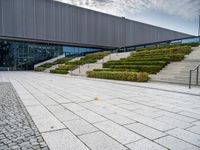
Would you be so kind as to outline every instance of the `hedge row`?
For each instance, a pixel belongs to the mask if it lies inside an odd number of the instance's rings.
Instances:
[[[130,81],[144,82],[148,81],[149,77],[148,78],[148,73],[138,72],[140,73],[132,72],[119,72],[109,71],[111,72],[107,71],[89,71],[88,73],[87,71],[87,76],[90,77],[94,78],[109,79],[117,80]]]
[[[138,72],[138,70],[134,69],[113,69],[107,68],[105,69],[95,69],[92,71],[109,71],[122,72]]]
[[[54,73],[67,74],[69,70],[73,70],[77,68],[79,66],[77,65],[82,65],[88,63],[94,63],[98,60],[101,59],[109,54],[109,52],[105,51],[103,52],[99,52],[88,54],[79,60],[72,62],[62,60],[59,60],[59,62],[63,62],[64,61],[64,63],[63,64],[59,64],[58,66],[59,67],[54,70],[52,70],[49,72]]]
[[[138,70],[142,72],[146,72],[149,73],[154,74],[161,70],[162,68],[162,66],[156,65],[113,65],[115,66],[110,66],[111,69],[122,69],[120,68],[127,69],[131,69],[135,70],[133,69]]]
[[[196,42],[192,43],[188,43],[182,44],[178,44],[168,45],[170,44],[166,45],[159,45],[159,47],[150,47],[144,48],[140,48],[136,51],[145,51],[159,49],[167,49],[172,48],[185,46],[196,47],[200,45],[200,43],[199,42]]]
[[[190,53],[192,51],[190,46],[181,46],[183,47],[178,47],[166,49],[160,49],[145,51],[136,52],[135,54],[135,52],[131,54],[131,57],[136,56],[143,56],[148,55],[146,56],[151,55],[153,54],[154,55],[171,54],[178,54],[176,53],[181,54],[185,54],[185,55]]]
[[[142,56],[144,57],[138,56],[133,56],[128,58],[122,59],[120,60],[123,61],[153,61],[151,60],[158,61],[181,61],[184,57],[186,55],[182,54],[169,54],[155,55],[151,54],[153,55]]]
[[[126,65],[124,66],[131,65],[158,65],[163,67],[169,63],[166,61],[126,61],[128,62],[120,61],[116,62],[118,61],[114,62],[108,62],[103,64],[103,68],[110,68],[110,66],[121,65]]]
[[[62,70],[57,69],[53,70],[50,70],[50,73],[59,74],[68,74],[68,71],[66,70]]]

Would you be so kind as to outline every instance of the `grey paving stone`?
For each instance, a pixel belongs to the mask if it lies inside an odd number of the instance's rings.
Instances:
[[[127,116],[130,118],[134,120],[144,124],[151,127],[161,131],[165,131],[175,128],[175,126],[172,126],[162,122],[158,121],[157,120],[142,116],[142,115],[135,114],[133,115]]]
[[[200,135],[196,134],[193,133],[179,128],[166,132],[169,134],[173,136],[188,142],[195,145],[200,146]]]
[[[158,120],[167,124],[181,128],[187,128],[192,126],[192,124],[182,121],[172,118],[165,116],[161,116],[163,117],[159,117],[155,119]]]
[[[67,109],[72,111],[73,112],[81,111],[86,110],[86,109],[78,104],[74,103],[69,103],[67,104],[63,104],[63,106]]]
[[[138,140],[143,138],[139,135],[133,132],[132,132],[124,127],[117,124],[113,122],[109,121],[104,121],[106,122],[95,123],[94,125],[98,128],[118,141],[123,144],[127,144],[131,142],[137,141]]]
[[[59,112],[55,112],[54,114],[60,121],[64,122],[77,119],[80,119],[80,117],[78,116],[66,109],[66,110]]]
[[[119,114],[108,114],[110,115],[105,115],[105,117],[113,121],[114,122],[119,124],[122,125],[133,123],[135,122],[135,121],[128,118],[124,116],[122,116]]]
[[[152,128],[139,123],[135,123],[127,125],[124,126],[131,130],[143,136],[153,140],[154,139],[156,139],[162,137],[166,135],[165,133],[159,131]]]
[[[62,129],[66,128],[58,119],[53,116],[48,117],[44,116],[42,117],[33,117],[33,120],[38,128],[40,132],[44,132],[56,130]]]
[[[200,134],[200,125],[198,125],[188,128],[187,129],[187,130],[197,134]]]
[[[174,137],[170,136],[168,136],[155,140],[156,143],[160,143],[159,144],[164,146],[170,149],[171,150],[200,150],[200,148],[199,148],[184,141]]]
[[[101,132],[93,132],[95,133],[90,133],[85,135],[79,136],[80,139],[93,150],[124,150],[128,149],[126,148],[122,145],[105,134]]]
[[[74,120],[66,122],[63,123],[76,135],[79,135],[88,133],[93,132],[98,130],[98,129],[94,127],[94,126],[87,122],[82,119],[80,120]]]
[[[84,119],[91,123],[99,122],[107,120],[107,119],[91,111],[87,110],[84,111],[80,111],[75,113]]]
[[[195,121],[197,119],[193,119],[193,118],[182,115],[180,115],[181,113],[180,114],[172,113],[164,111],[159,111],[161,112],[157,112],[158,114],[167,116],[168,117],[169,117],[179,120],[190,123]]]
[[[56,105],[54,106],[47,106],[48,110],[53,113],[65,111],[67,109],[65,108],[61,105]]]
[[[13,88],[10,83],[0,83],[0,149],[2,150],[6,150],[35,149],[39,150],[43,147],[47,149],[48,150],[49,149],[32,120],[30,116],[24,106],[21,100],[17,97],[17,93],[13,90]],[[30,108],[34,107],[38,110],[38,106],[32,106],[28,105],[26,106],[30,106],[26,108]],[[33,115],[37,116],[37,113],[30,111]],[[23,97],[30,98],[30,96],[25,96]],[[23,101],[28,101],[27,99]],[[30,102],[29,104],[34,104]]]
[[[142,139],[140,140],[130,144],[126,145],[128,147],[132,150],[167,150],[167,149],[151,141],[147,139]]]
[[[183,112],[178,113],[192,118],[199,119],[200,119],[200,115],[199,114],[187,111],[183,111]]]
[[[58,131],[44,133],[42,134],[50,149],[53,150],[88,150],[88,148],[76,137],[68,130],[66,129],[62,130],[58,130]]]
[[[114,113],[114,112],[110,110],[100,106],[97,106],[99,105],[93,102],[88,102],[86,103],[81,103],[80,105],[92,111],[94,111],[98,114],[103,115],[111,114]]]
[[[200,121],[195,121],[197,122],[193,122],[193,124],[200,126]]]

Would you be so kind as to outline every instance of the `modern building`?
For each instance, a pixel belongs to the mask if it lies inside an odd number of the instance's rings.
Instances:
[[[29,69],[33,68],[33,64],[61,55],[63,51],[76,53],[101,50],[106,49],[113,49],[146,44],[151,43],[169,41],[191,37],[192,35],[182,33],[154,26],[126,19],[127,18],[114,16],[98,12],[51,0],[0,0],[0,67],[2,68],[9,67],[15,70],[24,69]]]

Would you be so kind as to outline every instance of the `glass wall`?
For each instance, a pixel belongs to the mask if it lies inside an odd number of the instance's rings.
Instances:
[[[76,47],[69,46],[65,46],[63,47],[64,53],[71,55],[82,55],[86,53],[97,52],[95,51],[100,51],[101,49],[90,48]]]
[[[45,61],[63,54],[70,55],[83,55],[87,53],[98,51],[102,50],[100,49],[88,48],[76,47],[59,45],[47,44],[42,44],[26,42],[20,42],[4,40],[0,40],[0,70],[33,70],[34,66],[34,64]]]
[[[53,45],[41,44],[22,42],[18,42],[10,41],[0,40],[0,70],[32,70],[34,65],[35,64],[39,62],[44,61],[63,54],[63,47],[61,46]]]

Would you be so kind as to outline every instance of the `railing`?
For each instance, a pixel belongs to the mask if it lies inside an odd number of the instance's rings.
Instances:
[[[199,65],[194,68],[196,69],[190,70],[189,75],[189,90],[191,88],[192,80],[192,73],[196,71],[196,85],[200,84],[199,83],[199,73],[200,63]]]

